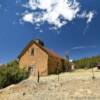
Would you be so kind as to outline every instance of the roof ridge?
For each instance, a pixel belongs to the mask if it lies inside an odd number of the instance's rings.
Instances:
[[[45,51],[43,52],[46,52],[49,56],[49,54],[54,57],[61,59],[65,59],[64,58],[58,55],[58,54],[51,50],[39,44],[33,40],[31,40],[22,51],[18,57],[19,59],[21,57],[31,44],[34,43],[38,46],[43,50]]]

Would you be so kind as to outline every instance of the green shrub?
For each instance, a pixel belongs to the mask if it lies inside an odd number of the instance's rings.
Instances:
[[[89,57],[81,59],[74,61],[74,62],[76,66],[75,68],[79,69],[82,68],[87,69],[91,68],[96,67],[96,65],[100,63],[100,56],[92,56],[94,57]]]
[[[29,75],[27,71],[19,68],[18,65],[19,64],[15,61],[12,62],[6,65],[1,67],[0,70],[0,88],[3,88],[9,85],[18,83],[19,82],[27,78],[28,78]]]

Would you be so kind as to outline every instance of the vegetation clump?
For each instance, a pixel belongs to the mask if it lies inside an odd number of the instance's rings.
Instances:
[[[18,62],[17,61],[13,61],[5,65],[2,65],[0,68],[0,89],[3,88],[4,88],[9,85],[18,83],[19,82],[27,78],[28,78],[29,75],[27,71],[23,69],[20,69],[18,66]]]
[[[94,57],[89,57],[78,60],[74,61],[76,69],[82,68],[87,69],[92,68],[97,66],[97,64],[100,64],[100,56],[92,56]]]

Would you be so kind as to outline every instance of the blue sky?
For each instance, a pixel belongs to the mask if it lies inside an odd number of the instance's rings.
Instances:
[[[57,1],[56,4],[55,8],[53,9],[54,16],[49,16],[53,13],[48,9],[52,6],[49,5],[45,7],[43,5],[41,6],[44,1],[49,4],[52,2],[55,3],[53,0],[50,2],[46,2],[46,0],[42,0],[42,3],[40,1],[40,5],[37,6],[32,5],[34,6],[29,5],[29,4],[31,0],[0,0],[0,63],[5,63],[11,60],[16,59],[19,54],[29,41],[33,39],[38,38],[44,41],[46,47],[47,47],[61,55],[64,56],[67,51],[68,55],[69,53],[70,59],[78,59],[84,57],[98,55],[100,54],[100,26],[100,8],[99,3],[100,5],[100,0],[76,0],[74,5],[72,3],[71,7],[68,7],[68,10],[66,7],[68,5],[63,2],[64,0]],[[65,6],[64,7],[60,6],[59,7],[59,3],[65,4]],[[72,9],[73,8],[70,8],[76,5],[76,7]],[[46,19],[43,19],[45,15],[46,15]],[[68,2],[72,1],[73,3],[73,0],[68,0],[70,1]],[[32,7],[36,7],[33,10]],[[45,10],[45,12],[44,12],[40,10]],[[56,18],[54,17],[58,14]],[[65,14],[65,12],[69,12]],[[65,1],[69,1],[67,0],[65,0]],[[58,8],[58,9],[54,9],[56,8]],[[37,14],[37,16],[34,15]],[[39,21],[36,20],[39,19]]]

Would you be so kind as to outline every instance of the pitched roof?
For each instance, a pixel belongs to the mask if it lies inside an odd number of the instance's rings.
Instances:
[[[48,55],[50,55],[57,58],[63,59],[65,58],[63,58],[59,55],[53,51],[48,49],[48,48],[43,47],[43,50],[44,48],[46,53],[47,51]]]
[[[34,41],[33,39],[32,41],[30,41],[27,45],[22,51],[18,57],[19,58],[26,52],[24,51],[28,51],[27,50],[30,46],[31,45],[34,43],[39,47],[50,56],[61,59],[65,59],[63,58],[56,53],[43,46],[42,46]]]

